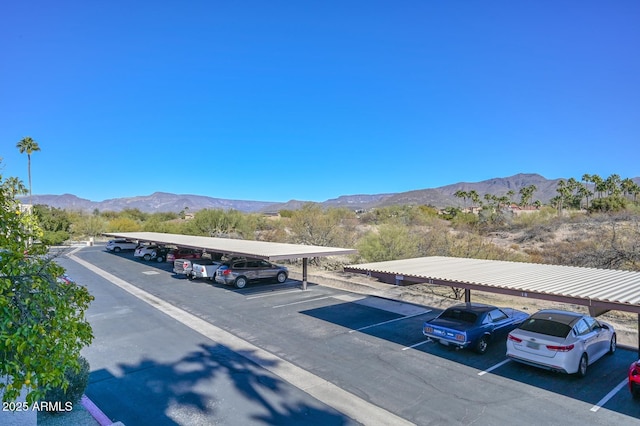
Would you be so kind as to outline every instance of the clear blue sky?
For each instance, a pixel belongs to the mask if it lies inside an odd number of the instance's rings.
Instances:
[[[149,194],[158,191],[244,200],[277,201],[299,200],[322,201],[344,195],[398,192],[535,172],[547,178],[580,178],[584,173],[640,177],[640,1],[581,0],[577,1],[452,1],[430,0],[400,1],[121,1],[8,1],[0,7],[0,153],[3,177],[16,176],[28,183],[27,158],[14,147],[19,140],[30,135],[42,149],[32,155],[33,194],[74,194],[94,201]]]

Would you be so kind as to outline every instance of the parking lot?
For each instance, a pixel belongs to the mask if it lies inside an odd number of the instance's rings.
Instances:
[[[172,274],[172,264],[140,261],[129,252],[109,253],[99,246],[80,249],[74,256],[219,328],[329,382],[352,395],[416,424],[522,424],[626,424],[637,422],[640,417],[640,402],[633,400],[626,387],[626,374],[629,364],[638,357],[636,351],[621,348],[612,356],[607,356],[590,367],[585,379],[548,372],[508,361],[505,356],[506,345],[503,341],[495,342],[483,356],[467,350],[455,350],[426,340],[421,331],[423,322],[441,312],[434,308],[372,297],[310,283],[307,291],[300,290],[300,282],[291,279],[281,284],[262,283],[252,284],[241,290],[206,281],[190,281]]]

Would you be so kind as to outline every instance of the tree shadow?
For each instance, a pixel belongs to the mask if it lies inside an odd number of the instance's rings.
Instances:
[[[168,425],[189,424],[238,424],[285,425],[289,424],[322,425],[354,425],[358,423],[337,411],[312,398],[308,394],[284,381],[247,358],[219,344],[211,345],[201,344],[199,350],[193,351],[175,362],[160,362],[146,358],[135,364],[118,364],[120,371],[114,374],[104,369],[92,372],[86,393],[102,410],[110,418],[128,425],[139,424]],[[263,360],[264,365],[272,364]]]

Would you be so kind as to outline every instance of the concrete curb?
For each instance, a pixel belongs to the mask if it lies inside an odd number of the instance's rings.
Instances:
[[[112,422],[85,394],[81,398],[80,402],[90,415],[102,426],[124,426],[124,424],[120,422]]]

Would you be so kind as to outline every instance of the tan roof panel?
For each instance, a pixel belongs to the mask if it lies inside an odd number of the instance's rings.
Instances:
[[[329,256],[355,254],[358,250],[342,248],[268,242],[197,236],[149,232],[127,232],[123,233],[106,233],[102,235],[148,242],[153,242],[168,245],[173,245],[184,247],[202,249],[213,252],[218,252],[270,260],[321,257]]]
[[[528,297],[548,299],[589,306],[597,306],[640,313],[640,272],[540,264],[435,256],[346,266],[345,271],[392,277],[396,276],[410,282],[429,282],[461,288],[468,288],[497,293],[514,294]]]

